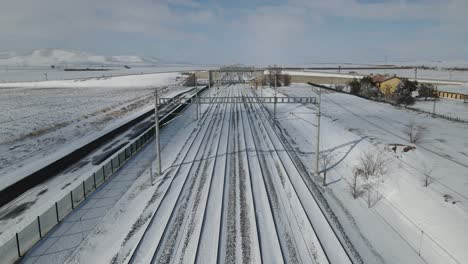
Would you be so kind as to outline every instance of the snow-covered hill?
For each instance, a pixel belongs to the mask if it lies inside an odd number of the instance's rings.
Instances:
[[[132,66],[153,65],[158,64],[159,60],[155,58],[145,58],[137,56],[102,56],[80,51],[60,49],[37,49],[28,53],[4,52],[0,52],[0,65],[17,66],[45,66],[56,65],[60,66],[75,65],[134,65]]]

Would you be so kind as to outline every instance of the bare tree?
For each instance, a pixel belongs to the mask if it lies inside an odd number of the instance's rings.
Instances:
[[[320,162],[322,166],[323,176],[323,186],[327,185],[326,184],[326,182],[327,172],[334,159],[334,155],[333,151],[329,151],[329,152],[321,154],[320,157]]]
[[[283,86],[290,86],[291,80],[291,76],[289,74],[285,73],[283,73],[282,76],[282,80]]]
[[[360,194],[358,180],[363,174],[363,172],[361,168],[356,167],[354,168],[353,169],[353,182],[351,186],[351,189],[353,197],[355,200]]]
[[[427,165],[425,162],[423,165],[423,179],[422,179],[424,187],[428,187],[431,183],[435,181],[436,179],[433,173],[434,171],[434,165]]]
[[[420,142],[424,137],[426,134],[426,132],[427,128],[421,125],[418,125],[414,120],[410,120],[405,126],[405,128],[404,133],[408,136],[410,143],[411,143],[415,144]]]
[[[380,153],[376,155],[370,152],[366,152],[361,155],[358,166],[362,169],[363,173],[363,177],[368,181],[370,177],[374,176],[379,177],[385,174],[387,171],[388,160],[386,159],[382,153]]]
[[[379,190],[380,184],[384,181],[384,177],[387,172],[388,168],[388,159],[386,159],[382,153],[376,155],[370,152],[365,152],[367,153],[363,153],[359,159],[359,163],[353,168],[353,182],[351,188],[352,188],[353,198],[356,199],[361,194],[360,187],[358,183],[358,178],[363,178],[366,182],[364,188],[367,194],[368,206],[370,207],[374,205],[381,197]]]

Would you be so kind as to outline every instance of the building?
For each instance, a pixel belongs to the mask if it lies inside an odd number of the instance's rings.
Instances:
[[[401,79],[395,75],[392,76],[386,75],[377,74],[377,75],[372,76],[372,80],[381,91],[384,95],[390,95],[394,93],[398,86],[401,82]]]

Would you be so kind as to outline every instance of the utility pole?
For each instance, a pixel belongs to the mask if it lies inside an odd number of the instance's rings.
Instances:
[[[155,90],[155,140],[156,160],[156,179],[157,177],[158,179],[161,174],[161,161],[160,144],[159,125],[159,121],[158,102],[158,98],[157,87]],[[151,181],[153,185],[152,175],[151,176]]]
[[[384,74],[386,74],[386,70],[388,63],[388,57],[389,56],[385,55],[385,63],[384,70]]]
[[[437,89],[437,85],[436,88],[436,93],[435,91],[436,96],[434,96],[433,107],[432,112],[435,116],[436,107],[436,103],[438,95]]]
[[[263,94],[264,84],[262,79],[261,89],[260,87],[261,95],[262,98],[263,96]]]
[[[211,71],[208,71],[208,87],[210,91],[211,89]]]
[[[317,123],[317,128],[316,147],[316,156],[315,165],[316,175],[319,176],[319,168],[320,148],[320,129],[321,109],[321,88],[319,88],[318,97],[318,104]],[[325,175],[324,173],[323,183],[324,187],[326,184],[326,180]]]
[[[200,109],[198,97],[198,86],[196,76],[195,79],[195,83],[196,99],[197,103],[196,104],[196,119],[198,122],[199,116],[199,111]]]
[[[417,80],[417,67],[415,67],[415,75],[414,79]]]
[[[274,119],[276,122],[276,111],[277,105],[276,107],[277,101],[277,76],[275,72],[274,88]]]

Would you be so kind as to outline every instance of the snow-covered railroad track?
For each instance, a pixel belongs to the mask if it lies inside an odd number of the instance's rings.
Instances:
[[[209,106],[200,123],[189,147],[182,148],[172,166],[161,178],[171,179],[149,223],[130,260],[132,263],[352,263],[319,209],[289,155],[282,150],[283,146],[273,130],[261,105],[237,103],[231,104],[221,103]],[[223,88],[218,96],[240,96],[244,93],[248,96],[252,96],[251,92],[242,86]],[[158,188],[158,192],[165,188]]]
[[[286,168],[282,160],[286,157],[280,155],[274,142],[267,131],[271,129],[268,124],[265,124],[264,117],[260,112],[260,105],[245,105],[251,114],[248,116],[250,124],[250,129],[253,134],[255,149],[271,150],[258,155],[263,178],[270,202],[275,223],[280,242],[284,260],[287,263],[328,263],[327,255],[323,251],[313,229],[310,221],[305,214],[302,203],[298,198],[294,188],[291,187],[290,176],[288,171],[295,168]]]
[[[261,121],[265,134],[270,141],[284,171],[289,183],[289,191],[297,196],[301,207],[306,213],[313,232],[317,235],[318,242],[323,249],[325,256],[330,263],[351,263],[348,253],[332,228],[321,210],[311,189],[311,180],[306,171],[305,167],[296,155],[293,155],[292,148],[282,134],[275,130],[275,121],[271,119],[271,114],[264,105],[251,105],[260,116],[256,119]],[[288,197],[293,197],[289,193]]]
[[[174,173],[171,169],[167,174],[171,174],[170,178],[172,178],[170,185],[162,198],[160,203],[130,260],[131,263],[144,263],[159,260],[160,256],[169,261],[171,260],[173,255],[168,253],[175,248],[165,248],[163,244],[167,243],[169,244],[177,242],[178,230],[176,226],[180,227],[181,223],[184,219],[184,214],[187,210],[195,183],[199,183],[197,175],[203,164],[207,162],[210,157],[205,153],[208,146],[213,149],[212,145],[215,141],[214,137],[210,137],[216,122],[217,129],[219,129],[219,120],[221,115],[227,111],[222,111],[221,107],[227,107],[227,105],[211,105],[207,111],[203,116],[197,131],[188,149],[183,148],[177,157],[184,157],[178,161],[174,161],[174,164],[178,164]],[[214,133],[219,136],[222,133],[218,130]],[[158,251],[161,247],[164,252]],[[162,256],[157,253],[165,253]],[[163,178],[168,178],[166,174]],[[172,239],[168,240],[169,236]]]
[[[217,263],[235,263],[237,259],[243,263],[261,263],[261,249],[259,242],[258,228],[257,228],[254,208],[251,204],[252,198],[252,192],[250,182],[251,175],[245,145],[245,135],[243,129],[243,105],[236,103],[233,107],[231,114],[233,118],[231,123],[232,131],[228,141],[228,160],[226,163],[226,171],[224,175],[225,182],[222,206],[222,214],[219,232],[218,253]],[[234,89],[235,96],[240,96],[240,89]]]

